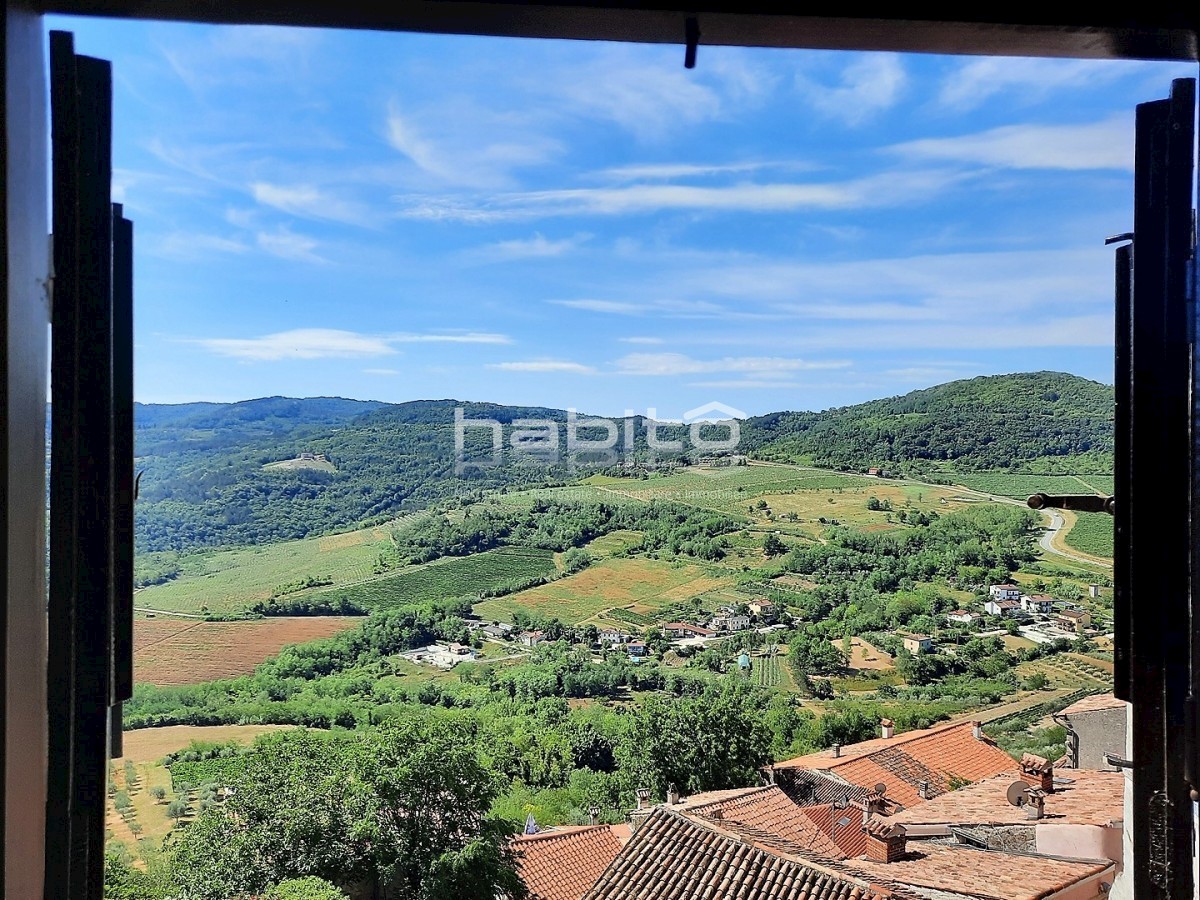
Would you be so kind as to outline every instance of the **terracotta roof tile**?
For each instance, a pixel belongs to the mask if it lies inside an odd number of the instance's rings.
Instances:
[[[854,806],[840,809],[829,803],[804,807],[802,811],[813,821],[816,826],[836,844],[843,858],[853,858],[863,855],[867,848],[868,837],[862,826],[862,810]]]
[[[1096,694],[1084,698],[1063,709],[1059,715],[1065,716],[1108,709],[1125,708],[1127,703],[1118,699],[1112,694]]]
[[[1022,777],[1016,771],[993,777],[938,797],[892,816],[890,821],[907,824],[976,825],[1026,825],[1034,823],[1026,819],[1026,810],[1009,805],[1006,798],[1007,787]],[[1067,774],[1071,783],[1063,783],[1064,779],[1056,779],[1054,792],[1046,795],[1043,822],[1051,824],[1071,824],[1105,826],[1124,817],[1124,775],[1119,772],[1084,770],[1069,770]]]
[[[688,799],[693,801],[682,808],[695,815],[711,818],[718,813],[721,821],[756,829],[774,836],[815,855],[836,858],[842,855],[837,845],[777,786],[766,786],[746,791],[732,796],[695,803],[705,794]]]
[[[629,836],[628,826],[599,825],[557,829],[539,834],[519,836],[512,842],[518,861],[518,872],[529,890],[530,900],[579,900],[616,856]]]
[[[991,900],[1037,900],[1086,879],[1114,869],[1110,862],[1070,860],[1027,854],[1015,854],[981,850],[948,844],[909,841],[907,852],[898,860],[888,863],[862,859],[840,864],[840,868],[881,885],[945,891]],[[1095,891],[1081,896],[1102,896],[1098,884]]]
[[[868,883],[767,845],[694,814],[682,814],[658,808],[640,825],[633,837],[586,895],[584,900],[689,900],[695,898],[754,900],[878,900],[881,896]]]
[[[843,747],[839,758],[827,750],[775,764],[776,775],[789,768],[823,770],[853,784],[869,789],[879,782],[886,785],[886,799],[906,808],[922,802],[918,789],[918,782],[925,781],[929,784],[928,796],[937,796],[949,790],[952,779],[972,782],[1015,769],[1014,760],[987,738],[977,739],[972,734],[972,722],[962,722],[902,734],[889,739],[879,738]]]

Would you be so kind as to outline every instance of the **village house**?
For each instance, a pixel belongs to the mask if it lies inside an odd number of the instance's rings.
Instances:
[[[504,640],[508,639],[514,630],[513,626],[503,623],[494,623],[482,626],[479,630],[490,639],[497,640]]]
[[[957,624],[970,625],[981,617],[979,613],[972,612],[961,610],[956,610],[946,615],[948,622]]]
[[[905,650],[914,655],[925,652],[930,652],[933,648],[933,642],[932,638],[926,635],[912,634],[901,634],[902,640],[902,644]]]
[[[750,628],[751,622],[749,615],[737,613],[727,609],[721,611],[710,620],[708,627],[716,631],[742,631]]]
[[[667,636],[673,639],[681,639],[691,637],[713,637],[716,633],[714,630],[688,623],[678,622],[671,622],[661,627]]]
[[[1015,599],[1005,599],[997,600],[993,599],[985,603],[984,609],[990,615],[1009,617],[1014,617],[1019,616],[1023,613],[1019,600]]]
[[[648,654],[648,648],[644,641],[632,641],[627,646],[627,650],[631,658],[642,659]]]
[[[992,600],[1019,600],[1021,596],[1021,591],[1019,587],[1013,584],[998,584],[989,586],[989,595]]]
[[[527,647],[532,648],[546,640],[546,634],[542,631],[538,630],[526,632],[522,634],[519,640],[521,644]]]
[[[1072,704],[1053,716],[1055,722],[1067,728],[1067,749],[1065,764],[1073,769],[1092,769],[1115,770],[1108,757],[1125,758],[1128,720],[1128,705],[1110,693],[1088,696]]]
[[[945,794],[890,817],[888,821],[919,830],[924,838],[944,839],[964,830],[983,847],[1017,852],[1111,860],[1119,866],[1123,860],[1122,827],[1124,816],[1124,775],[1115,771],[1072,770],[1066,778],[1054,778],[1052,766],[1049,770],[1051,791],[1042,790],[1040,771],[1036,777],[1017,771],[994,776]],[[1018,781],[1024,781],[1030,789],[1021,794],[1013,793],[1018,805],[1009,799],[1009,792]]]
[[[766,598],[755,598],[748,602],[749,611],[760,620],[766,623],[773,623],[777,621],[779,616],[779,611],[777,606],[770,600]]]
[[[1022,595],[1021,600],[1021,607],[1026,613],[1049,614],[1053,612],[1055,607],[1055,602],[1054,598],[1046,594],[1036,594],[1032,595]]]
[[[884,784],[887,802],[901,810],[950,791],[959,780],[974,781],[1015,770],[1014,760],[986,736],[978,722],[960,722],[897,734],[881,722],[881,737],[844,747],[840,746],[777,763],[767,769],[768,778],[797,800],[811,793],[812,774],[829,776],[871,792],[880,784]]]
[[[1060,610],[1056,618],[1056,623],[1063,629],[1079,634],[1084,632],[1091,622],[1090,612],[1083,610],[1069,608]]]
[[[616,629],[606,629],[600,631],[598,638],[601,645],[605,645],[614,646],[626,643],[631,639],[631,635]]]

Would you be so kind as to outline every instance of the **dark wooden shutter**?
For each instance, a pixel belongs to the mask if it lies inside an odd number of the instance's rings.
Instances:
[[[51,34],[52,186],[55,278],[51,325],[51,427],[49,636],[48,661],[49,770],[46,843],[46,896],[70,900],[102,897],[109,728],[119,745],[119,705],[131,692],[132,533],[132,227],[110,201],[112,108],[111,67],[107,61],[76,55],[70,33]]]
[[[1192,791],[1197,787],[1196,759],[1197,629],[1200,625],[1194,584],[1198,510],[1194,470],[1196,423],[1193,412],[1195,326],[1191,293],[1195,246],[1192,200],[1195,141],[1195,80],[1175,80],[1169,98],[1140,105],[1137,109],[1134,228],[1132,243],[1117,250],[1115,553],[1116,692],[1131,703],[1134,861],[1127,861],[1138,900],[1180,900],[1193,897]]]

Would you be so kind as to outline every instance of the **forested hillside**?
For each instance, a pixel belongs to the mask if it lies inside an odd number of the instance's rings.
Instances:
[[[137,468],[143,472],[138,510],[138,546],[143,551],[257,544],[320,534],[368,521],[380,521],[448,496],[470,494],[486,488],[515,488],[566,483],[578,476],[563,463],[547,465],[513,453],[510,446],[516,419],[550,420],[558,424],[560,446],[565,446],[566,411],[442,400],[389,404],[328,398],[269,398],[232,404],[139,405],[137,409]],[[883,466],[910,474],[982,471],[1108,473],[1112,465],[1112,388],[1070,374],[1039,372],[957,381],[898,397],[820,412],[782,412],[753,418],[742,425],[742,450],[757,458],[852,469]],[[455,474],[454,409],[461,406],[467,419],[489,419],[502,423],[504,450],[498,466],[471,467]],[[468,457],[489,459],[493,432],[484,427],[466,430]],[[635,422],[635,455],[647,454],[642,419]]]
[[[948,383],[896,397],[820,412],[782,412],[750,419],[744,432],[748,446],[760,457],[832,467],[893,466],[909,472],[932,470],[947,463],[956,472],[1004,469],[1020,472],[1112,472],[1113,432],[1113,388],[1066,373],[1040,372],[984,377]]]

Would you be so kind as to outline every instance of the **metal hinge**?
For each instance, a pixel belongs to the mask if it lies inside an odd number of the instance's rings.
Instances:
[[[1107,497],[1091,495],[1048,495],[1041,492],[1028,497],[1027,504],[1031,509],[1039,510],[1049,508],[1086,512],[1103,512],[1114,516],[1115,504],[1115,498],[1111,496]]]

